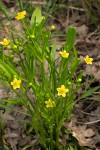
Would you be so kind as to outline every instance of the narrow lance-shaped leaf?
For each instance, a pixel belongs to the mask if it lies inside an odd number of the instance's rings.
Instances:
[[[51,53],[53,60],[54,61],[55,61],[56,53],[56,41],[54,41],[52,46]]]
[[[11,23],[11,20],[9,16],[10,12],[6,9],[4,8],[2,4],[0,4],[0,9],[2,12]]]
[[[81,97],[81,98],[85,98],[92,95],[93,93],[99,89],[100,89],[100,86],[98,86],[93,88],[92,88],[86,91]]]
[[[66,41],[65,48],[66,51],[68,52],[73,48],[76,37],[76,28],[74,27],[69,27],[68,29]]]
[[[17,75],[17,72],[12,68],[10,68],[12,67],[2,61],[1,59],[0,62],[0,69],[2,69],[10,79],[12,75]]]
[[[19,5],[21,10],[23,10],[23,5],[22,0],[18,0]]]
[[[31,19],[30,24],[32,27],[36,18],[36,23],[40,23],[42,21],[42,17],[41,10],[38,6],[33,13]]]

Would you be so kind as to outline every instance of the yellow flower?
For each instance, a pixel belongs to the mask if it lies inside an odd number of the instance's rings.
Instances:
[[[57,88],[58,94],[59,97],[60,95],[64,97],[65,97],[67,92],[69,92],[69,89],[65,88],[64,84],[63,86],[62,84],[60,88]]]
[[[67,58],[68,58],[69,54],[70,53],[65,52],[67,51],[65,50],[61,52],[58,53],[60,53],[62,57]]]
[[[56,106],[55,105],[55,102],[50,99],[47,101],[45,101],[46,106],[47,108],[52,107]]]
[[[25,12],[27,11],[21,11],[23,12],[18,12],[17,16],[15,18],[18,20],[23,19],[27,13]]]
[[[86,57],[84,59],[87,65],[88,64],[92,64],[93,58],[90,58],[87,54]]]
[[[50,28],[52,30],[54,30],[56,28],[53,24]]]
[[[3,41],[0,42],[0,44],[4,45],[5,46],[9,45],[10,41],[11,40],[7,40],[5,37],[3,40]]]
[[[14,89],[20,88],[20,85],[22,81],[21,80],[17,80],[17,78],[13,78],[15,79],[11,82],[11,85],[13,86],[13,90]]]

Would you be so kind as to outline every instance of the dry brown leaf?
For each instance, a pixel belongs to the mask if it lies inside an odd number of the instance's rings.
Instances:
[[[89,29],[85,24],[82,25],[77,27],[77,32],[79,36],[86,36],[88,32],[88,28]]]
[[[95,145],[92,139],[92,138],[95,134],[95,133],[92,128],[87,128],[87,125],[81,125],[77,126],[75,122],[76,119],[75,118],[71,120],[71,122],[66,125],[63,126],[67,126],[68,129],[72,131],[73,136],[78,140],[80,146],[88,146],[92,148],[96,146]]]
[[[88,65],[86,66],[85,75],[88,74],[89,74],[93,75],[95,79],[100,80],[100,68],[99,70],[100,66],[100,60],[99,62],[93,63],[93,65],[92,66]]]
[[[11,134],[6,134],[5,137],[7,138],[11,137],[12,138],[16,138],[20,136],[16,133],[9,133]]]
[[[94,147],[91,142],[92,141],[91,137],[95,135],[95,132],[91,129],[85,129],[88,127],[85,125],[81,125],[83,126],[78,126],[74,127],[74,129],[72,133],[73,133],[73,135],[78,141],[81,146],[85,146]]]

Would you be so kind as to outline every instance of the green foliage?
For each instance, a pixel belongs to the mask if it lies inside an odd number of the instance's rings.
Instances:
[[[93,88],[92,88],[86,91],[81,97],[81,98],[85,98],[92,95],[93,93],[99,89],[100,89],[100,86],[98,86]]]
[[[100,1],[98,0],[97,1],[91,0],[83,0],[85,1],[81,0],[81,2],[82,6],[86,13],[88,20],[89,24],[91,24],[95,26],[97,28],[100,21]]]
[[[33,26],[34,24],[34,20],[37,24],[41,23],[42,20],[41,9],[40,10],[38,6],[33,13],[31,18],[30,25]]]
[[[44,149],[52,150],[56,149],[60,149],[59,137],[62,130],[64,121],[69,121],[72,114],[72,110],[75,103],[77,89],[78,90],[81,85],[76,81],[82,77],[82,70],[77,77],[76,75],[76,71],[79,65],[79,60],[76,49],[74,48],[74,44],[76,36],[76,27],[69,27],[67,33],[66,43],[63,50],[61,52],[65,51],[64,56],[60,54],[57,56],[56,46],[56,42],[53,42],[52,50],[50,47],[50,40],[51,32],[49,28],[48,31],[45,27],[45,18],[42,17],[41,8],[36,8],[31,17],[30,24],[28,24],[23,11],[22,14],[23,18],[20,20],[22,24],[23,28],[22,35],[17,30],[17,33],[15,29],[16,36],[13,34],[11,34],[10,44],[6,45],[8,43],[1,42],[2,51],[2,55],[0,57],[0,77],[8,86],[10,88],[17,94],[19,100],[9,99],[5,101],[8,105],[12,104],[23,105],[27,109],[27,113],[31,116],[31,120],[30,124],[39,138],[39,142]],[[10,46],[9,55],[4,54],[4,48],[8,50],[8,46]],[[85,97],[92,93],[97,89],[91,91],[93,92],[88,91],[88,94],[85,94]],[[21,10],[24,10],[21,1],[19,0]],[[33,145],[27,145],[23,150],[28,148]],[[69,146],[69,150],[73,150],[73,146]],[[67,58],[66,54],[69,54]]]
[[[8,16],[9,12],[7,11],[8,10],[4,8],[2,4],[0,4],[0,9],[6,17],[9,21],[10,20],[9,18],[9,14]]]
[[[65,48],[68,52],[73,48],[76,37],[76,31],[75,27],[69,27],[67,34],[67,35],[66,41]]]

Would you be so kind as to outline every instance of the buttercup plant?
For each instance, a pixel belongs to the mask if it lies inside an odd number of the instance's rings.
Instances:
[[[65,45],[62,51],[61,50],[57,59],[56,56],[56,47],[52,47],[50,51],[50,39],[51,31],[46,29],[45,24],[47,19],[43,19],[40,8],[36,8],[32,15],[30,23],[27,24],[26,18],[28,15],[26,11],[19,12],[15,17],[18,21],[22,20],[21,22],[24,28],[21,34],[17,33],[15,38],[13,34],[13,39],[8,39],[4,38],[2,42],[0,42],[2,49],[2,55],[0,55],[0,78],[16,93],[18,97],[18,101],[16,100],[8,100],[5,102],[10,103],[19,104],[23,106],[27,109],[27,112],[31,118],[30,126],[32,127],[36,134],[43,149],[48,150],[61,150],[61,145],[59,141],[60,133],[64,128],[62,123],[69,121],[71,116],[73,107],[75,103],[75,94],[81,85],[77,82],[82,76],[82,71],[75,80],[73,80],[75,73],[80,62],[75,48],[74,47],[74,43],[76,35],[76,27],[69,27],[68,29],[66,41]],[[4,53],[3,47],[8,45],[11,40],[11,45],[8,57]],[[86,56],[85,60],[88,64],[93,60],[88,61]],[[29,92],[31,92],[31,95],[34,95],[34,99],[30,96]],[[19,58],[17,62],[15,61],[15,57]],[[59,64],[57,65],[58,60],[59,58]],[[74,84],[77,84],[75,89]],[[47,68],[45,63],[47,63]],[[67,144],[66,147],[67,150]]]

